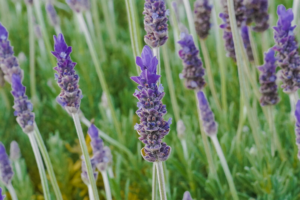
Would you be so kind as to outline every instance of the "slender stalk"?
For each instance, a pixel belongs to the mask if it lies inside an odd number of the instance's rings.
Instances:
[[[122,134],[120,125],[115,112],[114,106],[113,106],[110,94],[104,74],[100,64],[98,61],[97,55],[92,41],[90,35],[83,17],[81,13],[76,13],[79,23],[83,31],[86,38],[87,43],[90,51],[91,56],[95,66],[98,77],[100,81],[101,86],[103,90],[107,96],[108,101],[108,105],[110,109],[115,127],[118,134],[119,139],[123,139],[123,135]]]
[[[114,178],[114,173],[112,169],[112,167],[108,167],[108,173],[110,178]]]
[[[107,0],[101,0],[101,5],[105,20],[106,27],[106,31],[107,30],[109,35],[110,41],[113,45],[114,46],[115,46],[117,41],[115,33],[114,26],[112,24],[111,17],[109,12],[109,8],[107,2]]]
[[[257,66],[259,66],[259,59],[258,55],[257,46],[255,43],[255,42],[252,31],[250,29],[249,31],[250,45],[253,53],[254,59],[254,64]],[[253,74],[256,74],[257,70],[254,70],[255,73]]]
[[[230,170],[229,170],[227,162],[224,155],[221,147],[219,143],[218,139],[216,135],[212,136],[211,135],[211,140],[212,140],[218,155],[226,177],[229,185],[232,196],[234,200],[238,200],[239,199],[235,186]]]
[[[40,150],[45,162],[49,176],[50,176],[50,180],[52,184],[53,189],[57,200],[63,200],[62,195],[58,185],[51,161],[45,144],[43,140],[39,130],[36,124],[34,124],[35,132],[34,130],[34,135],[35,137]]]
[[[181,144],[182,146],[185,159],[186,160],[188,161],[189,158],[188,153],[186,141],[185,139],[181,139],[180,142],[181,140]]]
[[[136,3],[137,5],[136,0],[129,0],[131,9],[132,10],[132,14],[134,21],[133,26],[134,30],[135,38],[136,41],[135,41],[138,48],[139,49],[137,50],[142,49],[143,44],[141,40],[142,37],[141,37],[139,25],[140,13],[137,12]]]
[[[54,26],[54,27],[56,35],[60,34],[61,33],[62,33],[61,29],[59,25],[58,25]]]
[[[78,114],[76,113],[77,114],[72,114],[78,137],[82,151],[84,158],[84,160],[86,164],[88,176],[92,188],[92,192],[94,200],[99,200],[99,197],[93,171],[89,155],[85,141],[85,139],[80,122]]]
[[[293,7],[294,19],[292,23],[294,27],[294,25],[297,25],[298,20],[297,16],[298,18],[299,4],[300,0],[293,0]]]
[[[19,161],[20,160],[16,160],[14,163],[14,164],[16,171],[17,176],[20,182],[22,179],[22,172]]]
[[[106,171],[101,171],[102,176],[104,184],[106,195],[106,199],[108,200],[112,200],[111,192],[108,178],[107,173]]]
[[[166,45],[162,47],[163,58],[165,69],[167,79],[168,87],[170,92],[171,102],[175,118],[175,119],[177,122],[180,118],[180,113],[176,97],[174,86],[175,86],[172,76],[172,72],[170,66],[169,58],[167,50],[167,46]]]
[[[91,184],[86,185],[88,186],[89,199],[92,200],[94,200],[92,187]]]
[[[157,183],[156,165],[157,164],[153,163],[152,178],[152,200],[156,200]]]
[[[14,187],[13,188],[12,184],[10,184],[6,186],[11,196],[12,200],[18,200]]]
[[[222,108],[221,108],[219,100],[214,83],[214,81],[212,71],[211,62],[210,60],[208,51],[204,40],[200,39],[200,43],[204,58],[205,65],[207,73],[209,85],[209,87],[215,102],[219,111],[221,112]]]
[[[33,150],[37,164],[41,180],[43,190],[44,194],[44,199],[46,200],[50,200],[51,198],[46,175],[45,170],[41,156],[39,151],[38,146],[35,139],[34,133],[29,133],[28,136],[30,140]]]
[[[31,5],[27,5],[28,23],[29,40],[29,44],[30,60],[29,58],[30,66],[30,85],[31,97],[34,102],[37,103],[38,100],[36,92],[36,88],[35,73],[35,44],[34,33],[33,14],[32,6]]]
[[[179,37],[179,29],[178,22],[175,11],[173,10],[175,9],[171,9],[172,7],[172,0],[168,0],[168,5],[170,9],[170,14],[172,25],[175,28],[173,28],[174,44],[176,52],[176,53],[179,52],[180,48],[178,43],[176,42],[178,42],[180,38]]]
[[[161,72],[160,57],[160,47],[155,47],[157,48],[153,48],[153,55],[156,56],[157,60],[158,60],[157,73],[157,74],[161,76]],[[158,85],[162,84],[161,83],[161,77],[158,82]]]
[[[261,33],[261,37],[262,51],[262,56],[264,52],[268,50],[269,46],[269,44],[268,31],[264,31],[266,32]]]
[[[294,119],[294,115],[296,107],[296,104],[299,98],[298,94],[299,93],[295,92],[289,95],[290,101],[291,111],[291,115],[292,119]]]
[[[91,34],[94,39],[95,39],[95,35],[94,24],[93,24],[91,12],[88,10],[83,14],[85,14],[86,22],[87,20],[87,25]]]
[[[160,199],[163,200],[167,200],[165,186],[164,174],[163,169],[162,162],[158,161],[159,162],[155,162],[156,167],[157,171],[158,182],[160,195]]]
[[[6,93],[4,89],[2,88],[0,88],[0,92],[2,97],[2,102],[4,102],[6,106],[7,109],[11,109],[10,102]]]
[[[184,5],[186,12],[186,13],[188,20],[189,28],[190,32],[192,35],[195,42],[196,47],[200,50],[197,40],[197,36],[195,27],[193,18],[192,13],[194,12],[192,12],[189,0],[183,0]]]
[[[241,152],[242,154],[242,149],[240,148],[242,148],[241,144],[242,146],[242,139],[241,135],[244,123],[245,123],[247,115],[247,108],[245,106],[243,97],[241,94],[240,99],[240,104],[239,117],[240,115],[239,119],[239,122],[237,132],[237,139],[236,144],[238,148],[238,150],[237,152],[239,156],[239,158],[242,158]]]

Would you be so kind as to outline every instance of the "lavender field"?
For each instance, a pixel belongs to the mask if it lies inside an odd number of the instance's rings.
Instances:
[[[0,0],[0,200],[101,200],[300,200],[300,102],[299,98],[300,78],[300,51],[298,42],[300,38],[300,0]]]

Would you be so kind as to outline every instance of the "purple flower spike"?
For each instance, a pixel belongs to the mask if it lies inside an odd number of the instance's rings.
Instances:
[[[134,128],[137,130],[140,136],[139,138],[145,145],[141,152],[144,159],[150,162],[163,161],[167,160],[170,154],[171,148],[161,141],[170,131],[171,119],[167,121],[163,120],[163,116],[167,113],[166,106],[162,104],[162,99],[165,95],[164,90],[162,85],[157,86],[157,83],[160,77],[160,76],[156,74],[157,69],[158,61],[153,55],[151,50],[149,46],[145,46],[142,52],[142,56],[136,58],[136,64],[140,67],[142,71],[140,76],[130,78],[138,84],[138,90],[135,91],[134,95],[138,100],[137,106],[139,110],[135,111],[140,118],[140,124],[136,124]]]
[[[210,28],[211,26],[210,22],[211,16],[212,6],[210,5],[208,0],[197,0],[196,2],[195,0],[194,7],[195,19],[194,19],[196,31],[198,35],[201,39],[206,39],[209,33]]]
[[[296,105],[295,116],[296,121],[295,128],[296,139],[296,143],[298,147],[298,158],[300,161],[300,101],[299,99]]]
[[[294,93],[299,89],[300,85],[300,57],[298,53],[298,45],[294,35],[293,29],[294,30],[296,26],[292,26],[291,23],[294,17],[293,13],[291,9],[286,10],[286,9],[283,5],[279,5],[277,11],[279,17],[276,28],[274,26],[274,37],[276,44],[273,49],[278,52],[278,62],[281,69],[281,74],[280,78],[284,84],[280,85],[285,93]]]
[[[279,98],[277,90],[276,79],[277,79],[276,74],[276,61],[275,54],[274,50],[270,49],[266,54],[265,52],[265,64],[262,66],[258,67],[258,68],[261,72],[260,78],[260,82],[261,86],[260,91],[262,94],[262,96],[260,100],[261,106],[274,105],[278,103],[279,102]]]
[[[147,33],[144,37],[145,42],[150,46],[153,48],[161,46],[167,41],[168,37],[168,23],[167,25],[168,17],[167,19],[168,11],[166,10],[165,1],[163,0],[145,0],[144,9],[143,15],[144,14],[145,15],[144,20],[144,27]]]
[[[179,51],[179,55],[183,62],[184,67],[182,72],[181,77],[185,79],[185,86],[189,89],[200,89],[200,90],[204,88],[206,84],[204,79],[205,71],[202,65],[202,61],[201,60],[198,56],[198,52],[199,52],[196,47],[192,36],[188,34],[184,33],[181,33],[181,40],[177,43],[179,43],[182,49]]]
[[[32,111],[33,107],[31,102],[28,99],[28,98],[25,93],[26,89],[22,84],[21,79],[21,77],[13,73],[12,78],[12,92],[11,92],[14,97],[14,105],[13,107],[15,111],[13,115],[17,116],[17,121],[21,127],[23,131],[23,132],[28,134],[32,132],[34,129],[35,114]]]
[[[82,169],[81,177],[83,181],[86,185],[90,184],[89,177],[88,179],[88,174],[86,164],[82,155],[82,160],[81,171]],[[96,181],[98,177],[98,172],[96,172],[96,163],[94,159],[92,157],[91,162],[92,168],[94,173],[94,177]]]
[[[111,155],[110,149],[108,147],[104,147],[104,145],[103,141],[99,136],[99,132],[95,125],[92,124],[89,128],[88,131],[89,136],[90,134],[91,139],[91,143],[90,143],[92,147],[94,156],[93,157],[96,167],[101,171],[105,171],[107,168],[109,164]]]
[[[15,161],[19,159],[20,159],[21,155],[20,149],[18,143],[16,141],[12,141],[10,144],[10,157],[11,161]]]
[[[0,142],[0,173],[2,182],[7,186],[10,185],[14,174],[11,166],[10,161],[5,149],[4,145]]]
[[[249,61],[253,62],[254,60],[253,52],[251,46],[250,40],[248,27],[247,26],[243,26],[241,29],[241,34],[243,41],[244,47],[246,50],[246,51]]]
[[[90,1],[88,0],[66,0],[67,4],[69,5],[72,10],[78,13],[83,12],[90,9]]]
[[[2,188],[0,188],[0,200],[4,200],[5,196],[2,195]]]
[[[53,5],[51,5],[53,4],[49,2],[47,3],[46,4],[46,9],[48,17],[52,25],[53,26],[57,26],[59,25],[59,21],[56,10],[55,9]]]
[[[199,103],[199,107],[201,115],[201,119],[203,124],[203,126],[205,133],[209,136],[217,135],[218,125],[215,121],[214,115],[205,96],[205,94],[201,91],[200,90],[197,94],[198,99]]]
[[[58,84],[61,89],[61,94],[56,98],[57,102],[71,114],[77,113],[79,109],[82,96],[82,92],[79,88],[78,81],[79,83],[79,77],[76,73],[74,69],[76,63],[72,62],[70,55],[71,51],[72,53],[72,48],[67,45],[62,34],[59,34],[58,37],[54,36],[55,45],[54,46],[55,51],[51,53],[57,58],[57,65],[54,69],[59,73],[55,74],[55,78]]]
[[[269,23],[268,4],[268,0],[245,0],[246,14],[246,22],[249,26],[253,21],[255,24],[253,28],[254,31],[258,32],[262,32],[268,29],[269,27]]]
[[[19,66],[19,65],[16,58],[15,59],[13,49],[8,40],[8,33],[4,26],[0,23],[0,67],[4,75],[4,79],[10,83],[12,82],[12,75],[15,74],[23,78],[23,72]]]
[[[187,191],[184,193],[183,200],[192,200],[192,198],[189,192]]]
[[[220,28],[223,29],[223,38],[225,42],[225,48],[227,52],[226,56],[232,58],[236,63],[236,56],[234,44],[233,37],[231,30],[229,19],[229,15],[225,13],[222,13],[219,15],[222,20],[225,23],[221,24]]]

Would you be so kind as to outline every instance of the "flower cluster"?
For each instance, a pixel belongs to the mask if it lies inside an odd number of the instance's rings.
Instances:
[[[277,79],[276,74],[276,61],[275,54],[274,50],[270,49],[266,54],[265,52],[265,64],[257,68],[261,71],[260,80],[259,78],[261,86],[260,91],[262,94],[262,96],[260,100],[260,104],[263,106],[270,105],[274,105],[278,103],[279,102],[279,98],[277,90],[276,79]]]
[[[150,46],[154,48],[157,47],[161,46],[167,41],[168,37],[168,27],[167,22],[168,20],[167,15],[168,13],[166,9],[165,2],[164,0],[145,0],[144,9],[143,15],[144,14],[145,15],[144,20],[144,27],[147,33],[144,37],[145,42]]]
[[[26,88],[26,87],[22,85],[22,81],[20,76],[13,74],[12,77],[12,92],[11,92],[14,98],[14,105],[13,107],[15,111],[13,115],[17,116],[17,121],[21,127],[23,131],[23,132],[28,134],[32,132],[33,132],[34,128],[35,115],[32,111],[33,107],[32,103],[29,101],[27,95],[25,94]]]
[[[246,50],[246,51],[249,61],[253,62],[254,61],[254,57],[253,52],[251,47],[251,43],[250,40],[248,27],[245,24],[241,29],[241,36],[243,40],[244,47]]]
[[[61,89],[61,94],[56,98],[57,102],[71,114],[77,113],[79,109],[82,96],[82,93],[80,89],[78,84],[79,80],[79,76],[75,72],[74,67],[77,64],[71,61],[70,54],[72,52],[72,48],[67,46],[67,45],[62,34],[59,34],[58,37],[54,36],[54,40],[55,42],[54,47],[55,51],[51,53],[57,58],[57,65],[54,69],[59,73],[55,74],[55,78],[58,84]]]
[[[10,161],[5,149],[4,145],[1,142],[0,145],[0,173],[2,182],[7,186],[10,185],[14,174],[11,166]]]
[[[88,133],[91,139],[91,143],[90,143],[93,150],[93,154],[94,154],[93,158],[95,162],[96,167],[100,170],[98,171],[105,171],[110,163],[111,163],[111,153],[109,147],[104,146],[103,141],[99,136],[99,132],[97,128],[93,124],[89,127],[88,132]]]
[[[299,99],[296,105],[295,116],[296,121],[295,128],[296,139],[296,143],[298,147],[298,159],[300,159],[300,101]]]
[[[16,141],[12,141],[10,144],[10,157],[11,161],[15,161],[19,159],[20,159],[21,155],[20,149],[18,143]]]
[[[54,26],[58,26],[59,24],[59,22],[57,14],[55,9],[52,3],[48,2],[47,4],[46,2],[46,9],[48,17],[53,27]]]
[[[279,5],[277,12],[279,17],[276,28],[274,26],[274,36],[276,43],[274,50],[278,52],[278,62],[281,69],[281,73],[280,78],[283,82],[282,86],[284,93],[294,93],[299,89],[300,85],[300,57],[298,53],[298,45],[293,32],[296,26],[292,26],[291,23],[294,17],[293,13],[291,9],[286,10],[286,9],[283,5]]]
[[[268,4],[268,0],[245,0],[246,14],[246,22],[249,26],[253,21],[255,24],[253,28],[254,31],[258,32],[262,32],[268,29],[269,27],[269,23]]]
[[[210,5],[208,0],[196,0],[194,4],[194,11],[195,17],[194,19],[196,31],[198,35],[201,39],[203,39],[207,38],[211,26],[210,22],[211,16],[212,6]]]
[[[203,128],[205,132],[208,136],[212,136],[217,134],[218,126],[218,125],[215,121],[214,115],[210,107],[205,95],[202,91],[199,91],[197,94],[199,106],[199,108],[201,115],[202,125],[203,123]]]
[[[14,55],[13,49],[8,40],[8,33],[4,26],[0,23],[0,67],[4,75],[5,76],[3,76],[6,81],[10,83],[12,82],[12,75],[15,74],[22,78],[23,78],[23,70],[20,68],[16,58]]]
[[[180,52],[179,50],[179,55],[183,62],[184,68],[182,72],[181,77],[185,79],[185,86],[189,89],[200,89],[200,90],[204,88],[206,84],[204,79],[205,71],[203,67],[201,59],[197,56],[199,52],[196,47],[192,36],[185,33],[181,33],[181,39],[178,43],[180,44],[181,48]]]
[[[157,86],[157,83],[160,77],[157,73],[157,68],[158,62],[157,58],[153,56],[150,46],[144,46],[141,57],[136,57],[136,64],[141,67],[141,72],[140,76],[132,77],[130,78],[138,84],[138,90],[135,91],[134,96],[139,100],[137,104],[138,109],[136,112],[140,119],[140,124],[135,124],[135,130],[137,130],[140,136],[139,138],[145,145],[141,152],[144,159],[150,162],[163,161],[167,160],[170,154],[171,147],[167,146],[162,140],[170,131],[171,118],[167,121],[163,120],[163,116],[167,113],[166,106],[162,104],[162,99],[165,94],[162,85]]]

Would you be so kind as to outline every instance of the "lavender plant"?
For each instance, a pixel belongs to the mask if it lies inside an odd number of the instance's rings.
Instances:
[[[246,23],[249,25],[254,22],[256,24],[253,26],[253,30],[257,32],[262,32],[266,31],[269,27],[269,23],[268,4],[268,0],[245,0],[244,5],[245,3],[246,11]]]
[[[211,18],[212,6],[210,5],[208,0],[198,0],[194,2],[194,12],[195,16],[194,18],[195,28],[198,35],[201,39],[206,39],[209,34],[210,29],[211,25],[210,18]]]
[[[94,199],[93,196],[93,192],[91,184],[89,180],[87,168],[86,164],[84,160],[84,157],[82,157],[81,174],[81,178],[85,184],[86,184],[88,188],[89,196],[90,199]],[[95,161],[93,158],[89,161],[91,161],[91,165],[93,170],[94,178],[96,181],[98,177],[98,172],[94,171],[96,170],[96,166]]]

